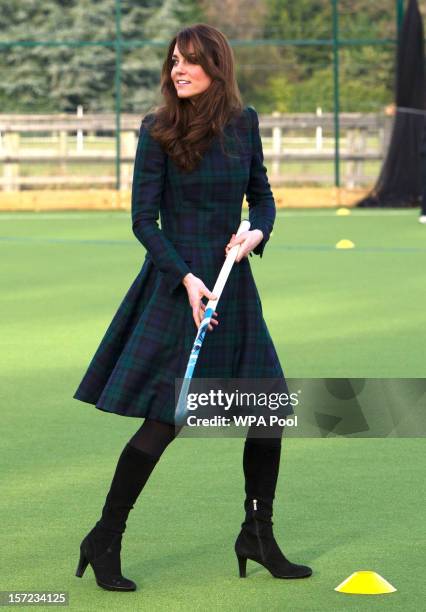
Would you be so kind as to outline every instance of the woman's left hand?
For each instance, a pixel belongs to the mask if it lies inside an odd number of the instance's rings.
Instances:
[[[243,232],[238,236],[233,233],[231,239],[228,244],[225,248],[225,254],[227,255],[230,249],[237,244],[241,245],[238,252],[235,262],[240,262],[243,257],[247,257],[250,252],[263,240],[263,233],[260,229],[255,229]]]

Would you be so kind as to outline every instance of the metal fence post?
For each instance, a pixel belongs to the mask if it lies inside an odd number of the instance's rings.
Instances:
[[[115,36],[115,106],[116,132],[116,161],[115,165],[116,181],[116,189],[121,190],[121,177],[120,164],[121,145],[120,138],[121,126],[120,122],[121,116],[121,73],[122,51],[121,22],[121,0],[115,0],[115,21],[116,25]]]
[[[396,0],[396,12],[397,24],[396,22],[397,29],[396,27],[397,33],[397,39],[398,39],[401,29],[404,17],[404,0]]]
[[[340,107],[339,74],[339,34],[338,11],[338,4],[337,0],[332,0],[333,24],[333,66],[334,112],[334,124],[335,146],[335,158],[334,162],[335,176],[335,186],[340,188],[340,125],[339,121]]]

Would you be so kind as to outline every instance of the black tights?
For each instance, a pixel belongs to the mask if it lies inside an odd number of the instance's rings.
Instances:
[[[159,459],[166,448],[177,436],[182,428],[166,423],[146,418],[141,426],[129,440],[130,445],[146,453]],[[259,437],[259,427],[255,426],[251,426],[247,433],[246,439],[251,439],[256,440],[256,444],[264,446],[280,446],[284,427],[276,427],[269,434],[273,433],[273,437]]]
[[[171,441],[176,438],[181,428],[167,423],[145,418],[144,422],[136,432],[130,439],[128,443],[132,446],[158,459]]]

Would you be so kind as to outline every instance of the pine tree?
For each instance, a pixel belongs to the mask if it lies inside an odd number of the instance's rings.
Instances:
[[[18,0],[0,0],[0,41],[43,41],[51,44],[39,46],[4,46],[0,55],[0,101],[4,112],[73,112],[80,103],[86,111],[113,111],[115,107],[115,21],[115,0]],[[163,46],[150,44],[122,49],[121,82],[122,111],[142,113],[160,98],[159,77],[168,42],[185,22],[189,23],[200,18],[200,14],[193,0],[122,0],[121,32],[123,41],[140,40],[164,42]],[[105,45],[78,45],[81,41],[110,43]],[[74,46],[60,45],[66,41],[76,42]]]

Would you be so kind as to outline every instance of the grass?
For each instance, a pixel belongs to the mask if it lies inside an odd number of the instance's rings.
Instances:
[[[243,484],[241,461],[243,439],[180,438],[166,451],[131,514],[123,544],[123,573],[138,583],[138,592],[125,594],[105,592],[96,586],[90,566],[82,580],[74,577],[80,540],[98,518],[120,450],[141,421],[109,415],[71,397],[120,301],[139,270],[145,253],[131,232],[128,213],[2,213],[0,237],[2,275],[1,336],[3,478],[1,516],[1,590],[68,590],[71,610],[97,610],[108,606],[115,610],[250,610],[329,611],[420,610],[424,600],[422,568],[425,542],[419,512],[424,496],[424,442],[418,438],[365,439],[361,438],[284,439],[273,526],[280,545],[291,560],[313,566],[314,576],[303,581],[275,580],[261,566],[249,561],[247,580],[239,580],[233,546],[242,518]],[[417,211],[356,211],[342,218],[329,211],[283,211],[278,212],[273,234],[262,259],[252,257],[250,261],[263,303],[264,315],[288,377],[424,377],[425,228],[416,222]],[[357,569],[373,569],[398,588],[396,593],[381,596],[343,595],[333,588]],[[353,239],[356,249],[341,251],[333,247],[340,238]]]

